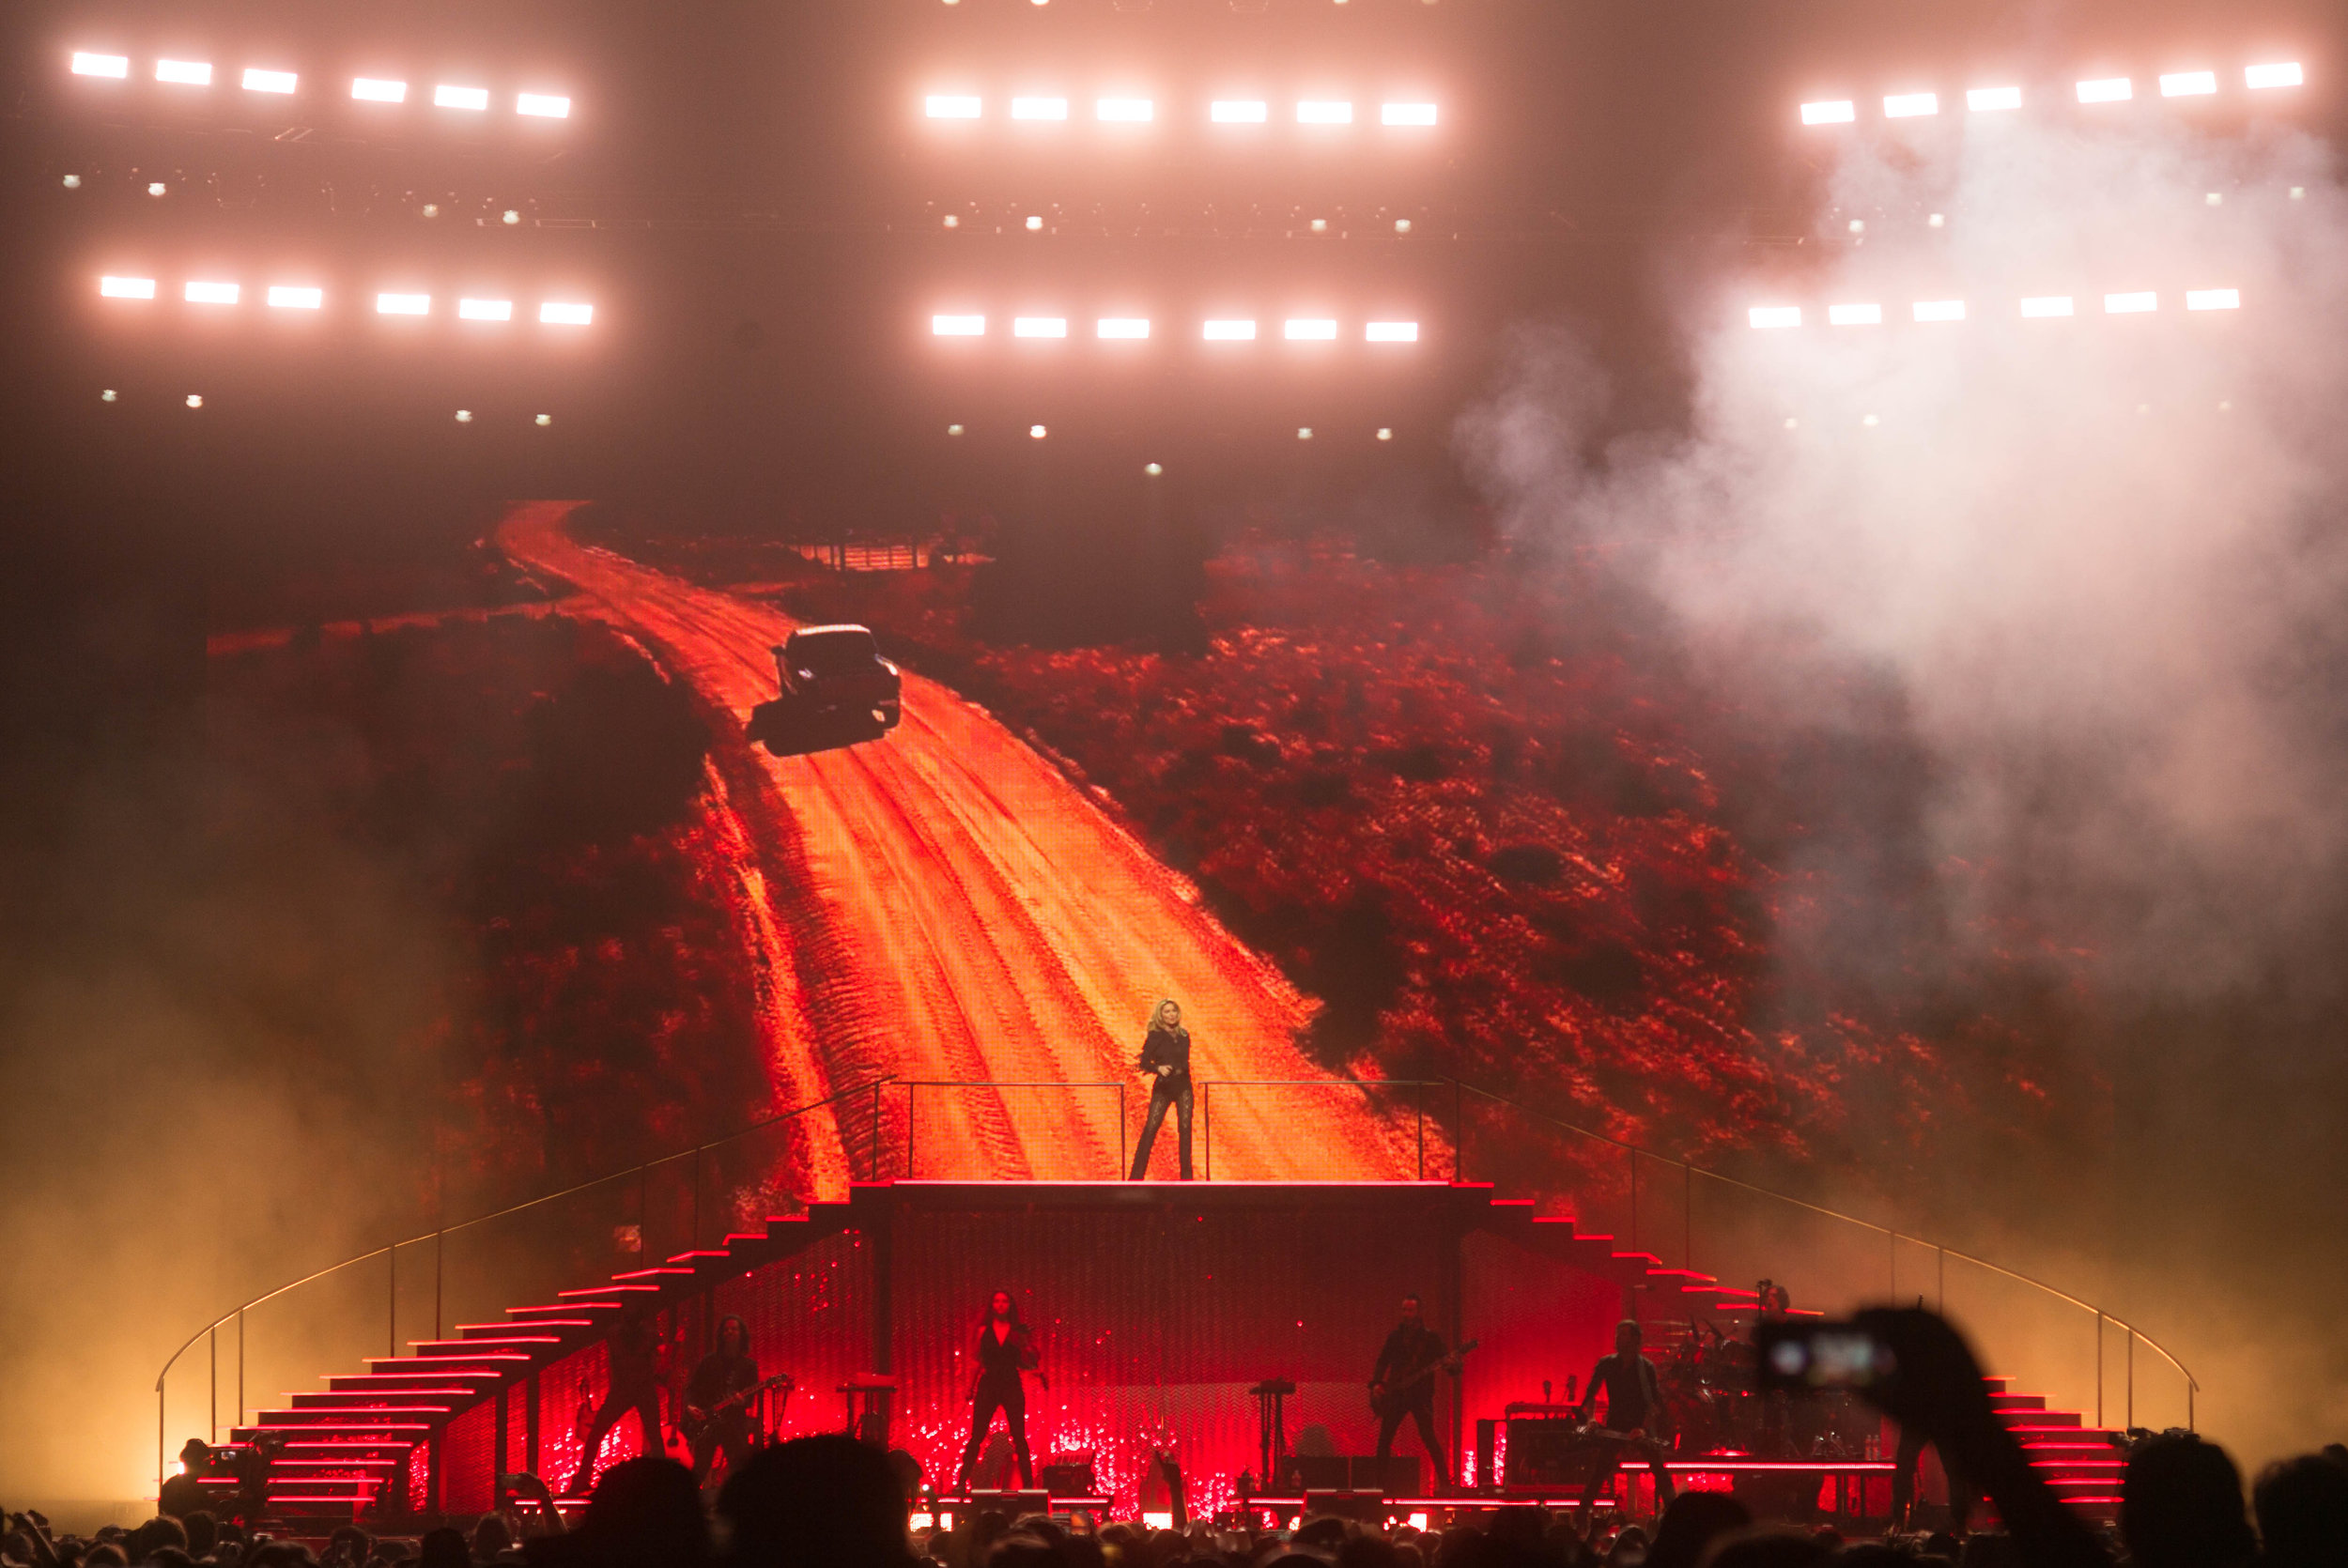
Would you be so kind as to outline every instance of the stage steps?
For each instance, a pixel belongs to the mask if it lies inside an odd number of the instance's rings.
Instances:
[[[1758,1309],[1753,1291],[1722,1285],[1716,1278],[1691,1270],[1663,1268],[1653,1253],[1617,1249],[1614,1236],[1582,1233],[1571,1216],[1536,1215],[1531,1199],[1491,1198],[1483,1228],[1573,1265],[1619,1279],[1626,1288],[1643,1291],[1653,1318],[1698,1314],[1750,1316]],[[1993,1410],[2018,1438],[2035,1470],[2078,1512],[2097,1523],[2116,1518],[2123,1460],[2115,1442],[2123,1434],[2089,1423],[2082,1412],[2050,1408],[2045,1395],[2014,1391],[2009,1377],[1988,1377]],[[1788,1316],[1819,1319],[1821,1312],[1794,1308]]]
[[[804,1214],[769,1216],[758,1231],[730,1234],[719,1246],[683,1252],[657,1266],[614,1273],[605,1284],[557,1293],[555,1302],[510,1308],[500,1322],[456,1325],[456,1338],[410,1342],[411,1356],[367,1359],[367,1373],[329,1376],[323,1391],[290,1392],[283,1408],[258,1410],[255,1424],[235,1428],[231,1440],[241,1443],[270,1433],[287,1439],[269,1476],[268,1513],[273,1519],[347,1522],[406,1484],[409,1455],[450,1422],[528,1379],[542,1368],[600,1340],[630,1301],[663,1306],[851,1229],[859,1208],[858,1190],[845,1201],[811,1203]]]

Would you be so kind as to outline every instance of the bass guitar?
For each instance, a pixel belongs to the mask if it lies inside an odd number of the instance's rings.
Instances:
[[[1382,1420],[1409,1410],[1421,1386],[1430,1380],[1438,1369],[1458,1372],[1461,1359],[1476,1348],[1481,1340],[1472,1338],[1448,1355],[1398,1376],[1382,1388],[1373,1387],[1369,1396],[1370,1409]]]
[[[727,1396],[706,1409],[689,1405],[684,1406],[677,1426],[688,1443],[696,1442],[718,1416],[731,1409],[741,1407],[768,1389],[780,1389],[786,1401],[795,1385],[795,1378],[785,1372],[768,1377]]]

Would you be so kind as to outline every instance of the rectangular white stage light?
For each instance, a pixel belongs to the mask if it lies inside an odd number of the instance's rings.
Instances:
[[[1011,115],[1015,120],[1062,121],[1068,119],[1068,101],[1065,98],[1048,97],[1014,97],[1012,101]]]
[[[2098,103],[2128,100],[2132,99],[2132,82],[2126,78],[2081,80],[2076,84],[2077,100],[2082,103]]]
[[[126,56],[81,52],[73,52],[70,68],[72,74],[127,80],[130,62]]]
[[[2157,308],[2157,294],[2153,292],[2125,292],[2122,293],[2109,293],[2103,298],[2107,314],[2139,314],[2155,312]]]
[[[2186,292],[2186,307],[2188,311],[2220,311],[2240,309],[2239,290],[2231,288],[2190,290]]]
[[[1067,318],[1030,316],[1014,318],[1013,326],[1014,337],[1059,339],[1067,336]]]
[[[2303,85],[2304,78],[2301,64],[2294,62],[2250,65],[2245,71],[2246,87],[2253,89]]]
[[[1829,305],[1829,320],[1831,325],[1839,326],[1864,325],[1880,325],[1882,320],[1881,306],[1876,303],[1841,303]]]
[[[1806,125],[1839,123],[1847,123],[1855,120],[1855,103],[1851,100],[1823,100],[1804,103],[1800,106],[1801,122]]]
[[[1366,341],[1376,343],[1415,343],[1418,339],[1418,323],[1414,321],[1372,321],[1366,325]]]
[[[986,317],[982,315],[934,315],[932,322],[933,334],[939,336],[981,336],[984,335]]]
[[[1214,319],[1204,322],[1203,336],[1206,341],[1253,341],[1257,335],[1257,323],[1251,319]]]
[[[427,294],[394,293],[385,292],[378,295],[376,308],[380,315],[423,316],[430,314],[431,297]]]
[[[1353,117],[1353,105],[1348,100],[1300,100],[1296,106],[1296,119],[1299,124],[1322,125],[1339,125],[1352,124]]]
[[[242,73],[241,84],[244,90],[278,94],[293,94],[298,88],[298,76],[296,72],[248,67]]]
[[[2211,95],[2217,91],[2215,71],[2201,70],[2163,74],[2158,78],[2162,97],[2173,97]]]
[[[241,288],[237,283],[189,281],[184,284],[183,297],[187,302],[195,303],[233,305],[239,302]]]
[[[212,79],[212,66],[208,62],[198,62],[159,59],[155,68],[155,79],[160,82],[193,85],[209,85]]]
[[[1953,300],[1917,301],[1912,308],[1913,320],[1920,323],[1932,323],[1962,321],[1966,319],[1966,304],[1961,299]]]
[[[1437,105],[1433,103],[1416,102],[1387,102],[1381,105],[1381,123],[1394,126],[1434,126],[1437,122]]]
[[[267,291],[266,300],[269,306],[279,308],[317,310],[322,308],[322,288],[306,285],[270,285]]]
[[[1337,322],[1329,318],[1288,318],[1283,325],[1283,337],[1290,341],[1335,341],[1336,334]]]
[[[489,321],[507,321],[511,319],[513,307],[511,300],[460,298],[458,311],[459,319]]]
[[[592,303],[546,301],[540,305],[538,319],[543,324],[587,326],[592,324],[594,310]]]
[[[572,102],[568,96],[528,93],[517,94],[517,113],[522,115],[541,117],[568,118]]]
[[[1916,117],[1937,115],[1939,109],[1938,95],[1930,91],[1907,94],[1886,96],[1883,101],[1886,117]]]
[[[403,103],[407,94],[407,84],[401,80],[357,78],[352,82],[351,96],[355,100],[393,103]]]
[[[2075,314],[2072,297],[2034,297],[2023,299],[2020,302],[2020,315],[2026,318],[2047,318],[2068,317]]]
[[[925,100],[925,114],[927,117],[945,119],[976,119],[981,116],[982,101],[978,96],[965,95],[929,95]]]
[[[2022,102],[2022,90],[2018,85],[1970,88],[1967,94],[1968,109],[1974,112],[1990,112],[2020,109]]]
[[[433,100],[435,106],[473,111],[486,111],[488,106],[488,92],[487,88],[447,85],[436,85]]]
[[[1096,322],[1096,338],[1107,340],[1144,340],[1150,337],[1151,324],[1149,318],[1098,318]]]
[[[1095,100],[1096,120],[1109,123],[1149,123],[1154,119],[1154,104],[1152,100],[1145,98],[1102,98]]]
[[[100,292],[102,297],[129,299],[152,300],[156,294],[156,282],[152,279],[108,275],[100,278]]]
[[[1749,310],[1749,322],[1753,329],[1760,330],[1796,328],[1801,324],[1801,309],[1798,306],[1776,306],[1772,307],[1753,307]]]
[[[1213,100],[1211,105],[1211,119],[1213,123],[1235,124],[1259,124],[1267,122],[1268,105],[1264,100]]]

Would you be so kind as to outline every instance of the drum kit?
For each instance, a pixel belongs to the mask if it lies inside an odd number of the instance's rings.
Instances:
[[[1686,1337],[1668,1354],[1661,1369],[1666,1421],[1675,1456],[1682,1459],[1735,1453],[1766,1459],[1849,1459],[1861,1454],[1867,1436],[1878,1429],[1878,1419],[1843,1391],[1799,1395],[1760,1391],[1755,1350],[1750,1342],[1729,1336],[1715,1325],[1691,1321]]]

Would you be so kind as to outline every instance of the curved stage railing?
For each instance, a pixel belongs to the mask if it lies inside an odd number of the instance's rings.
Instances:
[[[1471,1182],[1573,1211],[1585,1233],[1611,1227],[1629,1253],[1653,1258],[1657,1268],[1727,1280],[1777,1276],[1824,1311],[1913,1296],[1957,1318],[2002,1371],[2061,1393],[2105,1425],[2108,1384],[2116,1384],[2123,1424],[2194,1424],[2198,1382],[2184,1363],[2144,1331],[2093,1301],[1974,1254],[1632,1145],[1454,1078],[1420,1080],[1199,1081],[1200,1166],[1208,1179],[1255,1179],[1246,1169],[1214,1168],[1213,1105],[1244,1095],[1302,1119],[1343,1095],[1388,1124],[1407,1179]],[[158,1487],[166,1472],[172,1374],[198,1342],[208,1341],[207,1433],[219,1440],[224,1330],[233,1330],[235,1426],[245,1423],[256,1357],[247,1330],[257,1318],[270,1344],[256,1354],[259,1370],[310,1381],[319,1367],[350,1363],[380,1342],[383,1358],[397,1358],[402,1317],[419,1325],[428,1310],[436,1341],[455,1316],[491,1314],[521,1292],[558,1289],[609,1273],[612,1256],[650,1263],[701,1247],[708,1236],[825,1194],[777,1186],[774,1171],[806,1160],[808,1129],[828,1116],[848,1180],[928,1179],[948,1174],[919,1155],[923,1106],[944,1094],[991,1102],[996,1115],[1053,1094],[1115,1096],[1120,1130],[1115,1169],[1031,1170],[1034,1179],[1092,1181],[1122,1177],[1136,1108],[1123,1084],[907,1081],[892,1075],[865,1082],[718,1138],[347,1258],[242,1301],[189,1335],[158,1373]],[[2176,1388],[2139,1388],[2135,1363],[2139,1343],[2175,1375]],[[2139,1394],[2183,1422],[2138,1418]],[[1331,1172],[1329,1179],[1394,1179],[1395,1172]],[[352,1326],[370,1320],[380,1306],[381,1340]],[[933,1115],[927,1125],[970,1125]]]

